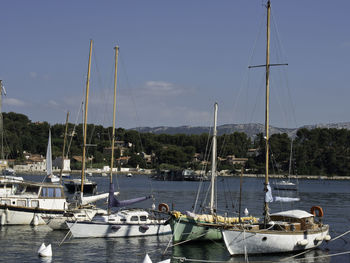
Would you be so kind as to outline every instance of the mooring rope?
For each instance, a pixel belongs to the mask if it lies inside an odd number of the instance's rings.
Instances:
[[[340,235],[334,238],[333,238],[327,242],[331,242],[349,233],[350,233],[350,230],[347,231]]]

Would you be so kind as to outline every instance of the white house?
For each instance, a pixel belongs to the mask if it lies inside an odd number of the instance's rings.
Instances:
[[[53,167],[58,168],[56,169],[61,169],[62,165],[62,157],[58,157],[54,160],[53,161]],[[71,171],[70,164],[70,159],[64,158],[63,167],[63,171]]]

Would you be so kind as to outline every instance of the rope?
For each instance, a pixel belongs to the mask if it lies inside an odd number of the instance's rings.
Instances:
[[[336,253],[332,254],[319,256],[307,258],[308,259],[302,258],[298,259],[294,259],[294,260],[299,261],[311,260],[312,259],[325,258],[337,256],[343,255],[350,254],[350,251],[346,251],[344,252]],[[189,261],[196,262],[208,262],[217,263],[228,262],[226,261],[215,261],[199,259],[192,259],[184,257],[174,257],[172,258],[178,260],[181,262]],[[288,257],[278,262],[282,262],[288,259],[292,258],[293,257]],[[261,262],[277,262],[275,261],[258,261]],[[310,252],[310,250],[308,250],[304,252]]]
[[[350,251],[344,251],[346,252],[342,252],[331,254],[319,256],[308,258],[306,259],[308,260],[312,259],[325,258],[337,256],[343,255],[350,254]],[[306,260],[305,258],[301,258],[299,259],[295,259],[293,260],[302,261]]]
[[[226,261],[213,261],[209,260],[197,259],[189,259],[185,257],[173,257],[173,259],[179,260],[181,262],[189,261],[196,262],[211,262],[215,263],[228,262]]]
[[[340,235],[334,238],[327,242],[331,242],[349,233],[350,233],[350,230],[347,231]]]
[[[167,250],[170,246],[170,244],[172,240],[175,233],[176,228],[179,223],[180,223],[181,219],[181,216],[179,220],[176,224],[175,224],[173,233],[172,234],[170,239],[169,240],[168,244],[163,253],[163,256],[165,254]]]

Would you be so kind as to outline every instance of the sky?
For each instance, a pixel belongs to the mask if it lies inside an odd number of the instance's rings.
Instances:
[[[205,126],[212,125],[214,102],[219,104],[218,124],[264,123],[264,68],[247,69],[249,65],[265,64],[265,38],[266,0],[223,0],[219,1],[197,0],[164,1],[160,0],[107,1],[77,0],[44,1],[6,0],[2,3],[0,22],[0,77],[6,90],[3,100],[2,111],[26,114],[31,121],[46,121],[52,124],[65,123],[66,111],[70,111],[70,122],[81,122],[81,107],[85,89],[90,39],[93,39],[93,48],[88,117],[88,122],[108,126],[112,125],[114,47],[119,46],[116,126],[122,128],[168,126]],[[350,23],[349,18],[350,2],[346,0],[331,1],[321,0],[272,0],[271,63],[288,63],[288,65],[271,68],[270,122],[272,126],[291,128],[312,124],[349,122],[350,74]]]

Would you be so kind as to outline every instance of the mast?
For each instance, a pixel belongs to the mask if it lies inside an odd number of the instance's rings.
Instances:
[[[115,67],[114,86],[114,94],[113,113],[113,118],[112,137],[111,154],[111,158],[110,177],[110,184],[113,184],[113,175],[114,157],[114,152],[115,134],[115,128],[116,110],[116,99],[117,81],[117,71],[118,57],[119,47],[117,46],[113,49],[115,49]],[[110,214],[110,207],[108,204],[108,214]]]
[[[67,111],[66,121],[64,137],[64,140],[62,152],[62,160],[60,172],[60,182],[62,185],[62,176],[64,164],[65,152],[66,140],[68,127],[69,111]]]
[[[265,134],[266,138],[265,143],[266,152],[265,173],[265,183],[264,188],[265,194],[268,190],[269,178],[269,122],[269,85],[270,63],[270,14],[271,10],[270,5],[270,0],[268,0],[267,5],[267,17],[266,48],[266,84],[265,117]],[[269,208],[268,204],[264,198],[264,224],[266,224],[269,220]]]
[[[211,189],[210,208],[210,213],[213,214],[217,211],[214,210],[216,210],[214,202],[215,202],[215,189],[216,173],[217,173],[216,169],[217,149],[217,137],[216,139],[217,133],[217,128],[216,130],[217,124],[217,117],[218,105],[216,102],[214,105],[214,127],[213,132],[212,155],[212,160],[211,179]]]
[[[290,179],[292,165],[292,161],[293,147],[293,139],[291,139],[291,143],[290,156],[289,163],[288,178],[288,182]]]
[[[90,42],[90,50],[89,55],[88,68],[86,86],[86,91],[85,106],[84,125],[83,146],[82,163],[81,182],[81,199],[83,196],[84,185],[85,173],[85,168],[86,156],[85,158],[86,151],[86,147],[87,127],[87,120],[88,106],[89,90],[90,80],[91,62],[91,58],[93,41],[91,39]]]
[[[2,105],[2,97],[4,93],[2,82],[2,80],[0,80],[0,125],[1,141],[1,159],[3,160],[5,159],[4,152],[4,148],[3,143],[4,139],[3,122]]]

